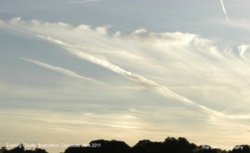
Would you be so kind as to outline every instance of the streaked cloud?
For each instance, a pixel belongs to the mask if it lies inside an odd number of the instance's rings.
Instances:
[[[173,98],[185,104],[189,105],[193,107],[196,107],[203,110],[209,114],[210,115],[214,115],[219,116],[223,114],[220,114],[220,113],[201,105],[194,102],[174,92],[166,87],[159,84],[142,76],[132,72],[126,70],[105,60],[101,59],[86,53],[83,51],[79,50],[73,46],[67,44],[59,40],[56,40],[50,37],[41,37],[40,35],[40,37],[58,45],[71,53],[76,56],[85,60],[87,60],[93,63],[101,66],[112,71],[129,79],[135,81],[153,89],[155,91],[164,96]]]
[[[236,129],[242,131],[240,141],[244,139],[248,140],[245,129],[249,129],[249,96],[250,77],[248,49],[248,44],[239,45],[236,49],[229,47],[224,48],[213,41],[192,33],[174,32],[156,33],[142,28],[130,33],[116,32],[110,33],[107,26],[92,27],[88,25],[73,26],[67,23],[57,23],[45,22],[37,20],[26,21],[19,18],[8,21],[2,21],[12,30],[20,31],[35,36],[39,36],[43,41],[51,43],[73,56],[72,62],[78,61],[91,63],[103,70],[109,70],[111,80],[118,75],[129,83],[132,82],[134,86],[143,86],[142,90],[148,94],[152,92],[155,97],[159,95],[163,99],[161,102],[148,100],[140,102],[150,109],[144,108],[140,110],[135,99],[129,104],[130,110],[124,111],[135,118],[132,124],[128,124],[133,121],[125,119],[119,123],[115,121],[109,124],[98,119],[79,121],[75,121],[81,125],[85,125],[97,127],[103,127],[129,129],[130,134],[138,132],[144,134],[150,131],[155,131],[156,137],[159,139],[164,131],[170,131],[175,135],[181,134],[188,137],[216,143],[212,138],[216,135],[228,139],[228,134],[233,133],[233,137],[237,137]],[[62,68],[31,59],[28,59],[29,62],[71,77],[79,78],[81,75],[73,71]],[[111,83],[109,87],[98,90],[100,95],[105,94],[104,98],[95,97],[102,102],[111,105],[108,100],[116,98],[119,98],[120,94],[111,94],[111,92],[104,92],[112,88],[117,91],[121,87]],[[193,124],[200,131],[199,135],[194,135]],[[136,93],[134,97],[147,96],[146,94],[138,95]],[[223,144],[229,144],[232,143],[228,141]],[[107,112],[112,114],[113,109]],[[116,105],[121,105],[118,101]],[[105,98],[109,99],[104,102]],[[91,91],[96,90],[92,88]],[[84,98],[80,97],[86,102]]]
[[[153,88],[158,92],[166,96],[174,97],[180,101],[199,108],[215,113],[212,109],[208,109],[200,104],[196,103],[166,87],[156,82],[146,78],[145,75],[158,75],[158,77],[163,77],[164,74],[171,73],[178,78],[181,73],[186,71],[191,74],[186,74],[186,79],[179,80],[191,85],[189,82],[190,77],[195,76],[197,73],[204,77],[199,78],[203,83],[210,84],[222,84],[225,86],[232,86],[243,89],[247,88],[243,82],[238,79],[239,78],[247,79],[246,74],[241,71],[237,70],[239,66],[242,69],[246,68],[246,63],[229,51],[220,50],[210,41],[193,34],[173,33],[160,33],[160,34],[149,32],[145,30],[137,30],[133,33],[129,35],[123,34],[111,36],[93,28],[81,28],[90,26],[82,25],[75,28],[65,23],[45,23],[38,21],[26,22],[18,18],[11,20],[11,24],[27,31],[35,32],[39,35],[47,35],[52,37],[43,37],[47,40],[56,44],[77,57],[82,58],[91,62],[99,65],[119,74],[130,79],[146,85]],[[142,67],[135,68],[126,63],[127,62],[127,58],[123,56],[117,56],[114,59],[111,55],[115,52],[119,52],[120,50],[125,51],[129,54],[133,53],[134,57],[140,57],[140,60],[131,62],[131,65],[137,65]],[[169,69],[164,69],[163,66],[155,64],[157,61],[162,62],[167,59],[173,62],[166,65]],[[157,74],[148,74],[149,69],[155,69]],[[123,65],[123,67],[129,67],[133,70],[128,71],[124,68],[117,65]],[[144,75],[140,75],[131,71],[137,71],[140,73],[146,73]],[[148,63],[148,70],[146,67],[140,63]],[[74,42],[66,38],[70,38],[75,37]],[[91,38],[98,40],[92,43]],[[68,42],[75,45],[70,45],[64,42]],[[177,61],[182,61],[182,63],[178,63]],[[178,51],[172,52],[173,49]],[[147,47],[147,51],[143,50]],[[233,59],[237,64],[233,63]],[[197,83],[196,79],[193,83]],[[57,38],[61,39],[54,39],[53,37]],[[211,78],[206,76],[212,76]]]
[[[219,117],[231,119],[250,119],[250,115],[227,115],[199,104],[183,96],[176,93],[165,86],[161,85],[158,83],[148,79],[143,76],[134,73],[126,70],[118,66],[113,64],[108,61],[97,58],[96,57],[89,54],[85,53],[81,50],[78,50],[78,48],[68,44],[59,40],[56,40],[50,37],[46,37],[38,36],[40,37],[47,40],[48,41],[56,44],[68,51],[74,55],[85,60],[87,60],[93,63],[101,66],[121,75],[131,80],[135,81],[153,89],[153,90],[162,95],[168,97],[173,98],[187,105],[189,105],[193,107],[198,108],[204,111],[210,115],[214,117]],[[215,56],[219,56],[216,53]]]
[[[221,7],[224,14],[227,22],[229,21],[229,18],[224,4],[223,0],[220,0]]]
[[[250,47],[249,45],[242,45],[238,47],[238,48],[240,52],[240,56],[242,59],[246,59],[245,55],[247,54],[247,51],[249,51]]]
[[[31,59],[24,57],[20,58],[21,60],[34,64],[47,69],[51,70],[64,75],[67,76],[76,78],[85,80],[90,81],[94,83],[103,84],[102,82],[96,80],[91,78],[85,77],[73,71],[63,68],[56,66],[55,66],[45,63],[42,62],[37,60]]]

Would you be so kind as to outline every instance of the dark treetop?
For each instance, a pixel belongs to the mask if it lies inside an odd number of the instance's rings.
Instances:
[[[169,137],[162,142],[153,142],[149,140],[141,140],[136,144],[132,147],[131,147],[124,142],[123,141],[111,140],[112,141],[104,140],[95,140],[90,142],[88,146],[71,146],[67,148],[64,152],[65,153],[250,153],[250,146],[248,145],[238,145],[233,148],[233,149],[228,151],[217,148],[213,148],[207,145],[203,145],[197,146],[196,144],[192,143],[191,143],[184,138],[175,138]],[[4,147],[0,148],[0,153],[47,153],[47,151],[43,149],[37,148],[33,150],[25,150],[24,145],[21,144],[15,148],[8,150]]]

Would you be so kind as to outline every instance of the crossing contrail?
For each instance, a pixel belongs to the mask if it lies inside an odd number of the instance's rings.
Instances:
[[[223,13],[224,13],[227,23],[229,20],[229,18],[226,10],[225,7],[223,0],[220,0],[221,5]]]

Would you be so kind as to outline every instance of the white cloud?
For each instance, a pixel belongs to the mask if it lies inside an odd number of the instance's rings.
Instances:
[[[104,59],[108,57],[98,54],[103,50],[114,52],[116,51],[116,47],[121,48],[121,41],[128,41],[128,44],[133,46],[138,44],[140,55],[144,55],[142,52],[145,46],[150,48],[149,53],[150,51],[157,48],[156,57],[162,57],[170,56],[169,59],[177,61],[179,60],[187,64],[182,66],[180,72],[188,71],[195,72],[194,69],[205,72],[205,74],[200,75],[205,75],[210,72],[204,69],[204,67],[215,73],[211,79],[224,79],[225,76],[222,69],[213,65],[213,60],[225,64],[230,64],[225,53],[218,50],[211,41],[201,38],[193,34],[185,34],[177,32],[175,33],[163,33],[159,34],[148,32],[144,29],[136,31],[130,35],[123,35],[119,37],[115,36],[116,37],[109,36],[109,34],[105,32],[106,30],[97,30],[89,28],[79,30],[72,27],[66,24],[41,23],[35,26],[30,24],[29,22],[21,21],[18,18],[19,25],[26,25],[22,27],[30,26],[35,31],[39,30],[43,25],[49,29],[43,32],[47,35],[49,31],[54,30],[56,26],[65,30],[65,31],[60,33],[65,33],[66,37],[75,38],[73,42],[66,38],[60,36],[62,40],[55,39],[51,37],[47,37],[39,36],[63,48],[77,57],[84,59],[108,69],[136,82],[141,83],[153,89],[157,92],[167,97],[171,97],[186,104],[203,110],[211,115],[222,117],[237,118],[247,118],[248,115],[237,116],[231,115],[226,115],[195,102],[177,93],[162,85],[135,73],[126,70]],[[155,58],[143,56],[145,62],[154,62]],[[75,34],[75,32],[88,34],[89,37],[83,37]],[[58,38],[57,31],[50,34]],[[69,45],[63,41],[67,41],[70,43],[76,45]],[[80,38],[86,40],[86,42],[80,41]],[[177,51],[166,51],[166,49],[169,49]],[[101,41],[90,42],[96,39]],[[210,78],[204,81],[211,82]],[[135,55],[139,57],[138,50]],[[93,45],[89,47],[85,47],[85,45]],[[122,56],[117,58],[125,59]],[[96,48],[91,48],[94,46],[99,46]],[[91,55],[94,50],[95,55]],[[198,64],[202,64],[202,66],[196,65]],[[220,74],[219,77],[215,75]],[[40,34],[42,33],[38,32],[36,33]],[[70,37],[73,33],[74,35]],[[92,39],[87,40],[88,38]],[[63,26],[67,25],[67,27]],[[96,28],[100,29],[100,27]]]
[[[53,23],[43,22],[36,20],[29,22],[24,21],[19,18],[10,20],[11,25],[15,26],[19,29],[34,32],[37,34],[50,36],[45,39],[49,39],[60,46],[63,46],[65,41],[70,44],[75,44],[70,47],[66,46],[66,50],[79,57],[86,59],[132,79],[145,83],[150,79],[147,80],[140,75],[124,70],[126,69],[146,75],[154,77],[163,78],[164,83],[171,83],[176,82],[186,86],[198,84],[202,87],[208,84],[221,84],[225,86],[233,86],[243,90],[248,88],[243,80],[239,80],[238,78],[243,78],[248,81],[249,73],[243,73],[243,69],[247,70],[247,61],[243,62],[242,59],[236,56],[231,52],[224,52],[220,50],[209,40],[200,37],[194,34],[182,33],[178,32],[174,33],[158,33],[149,32],[144,29],[138,30],[131,34],[110,35],[104,30],[97,30],[86,25],[81,25],[75,28],[65,23]],[[150,86],[155,86],[154,81],[147,84]],[[131,57],[135,57],[135,60],[128,62]],[[106,29],[103,26],[103,28],[100,27],[96,29]],[[171,74],[171,76],[166,77],[167,74]],[[185,75],[185,77],[180,76]]]
[[[248,19],[242,18],[238,18],[240,19],[231,19],[229,23],[226,23],[219,20],[214,20],[213,22],[217,23],[224,26],[237,29],[241,30],[245,30],[247,33],[250,29],[249,24],[250,24],[250,20]]]
[[[173,98],[181,102],[191,106],[197,108],[201,109],[208,113],[209,115],[222,116],[223,114],[201,105],[193,101],[174,92],[166,87],[159,84],[142,76],[132,72],[126,70],[105,60],[96,57],[86,53],[82,50],[78,50],[77,47],[72,46],[65,43],[59,40],[56,40],[50,37],[42,37],[50,42],[54,43],[58,45],[67,51],[78,57],[91,62],[95,64],[99,65],[114,72],[123,76],[131,80],[135,81],[148,87],[159,93],[164,96],[168,97]]]
[[[16,19],[11,22],[3,22],[13,29],[24,31],[36,35],[62,48],[76,57],[83,59],[107,69],[148,88],[166,97],[166,102],[174,102],[178,101],[182,103],[176,105],[184,104],[192,106],[192,110],[199,114],[204,113],[196,110],[203,110],[209,114],[205,119],[201,117],[209,128],[212,127],[211,133],[218,136],[221,134],[223,138],[228,138],[227,134],[230,134],[230,130],[236,132],[237,128],[242,131],[249,127],[249,115],[246,111],[242,112],[241,109],[250,110],[249,103],[250,95],[246,92],[250,90],[250,81],[249,56],[247,56],[248,45],[245,44],[236,49],[228,47],[224,49],[217,46],[215,42],[201,37],[195,34],[177,32],[155,33],[142,29],[136,30],[132,33],[125,33],[119,32],[112,34],[108,32],[105,26],[96,28],[86,25],[80,25],[75,27],[65,23],[51,23],[34,20],[32,22]],[[208,140],[212,141],[213,136],[208,134],[209,129],[202,126],[203,123],[199,123],[198,127],[202,129],[202,134],[203,140]],[[241,132],[242,139],[248,140],[249,138]],[[181,110],[180,108],[177,113],[171,113],[176,117]],[[186,133],[192,135],[193,131],[189,129]],[[186,123],[193,119],[185,118]],[[228,131],[226,127],[231,125],[233,126]],[[155,100],[151,105],[158,104]],[[164,107],[168,112],[171,108]],[[106,96],[114,97],[114,94]],[[239,103],[244,105],[237,107]],[[154,124],[148,124],[150,128]],[[201,116],[193,115],[194,118]],[[144,110],[146,114],[152,115]],[[220,122],[228,126],[226,126],[218,123]],[[155,111],[159,111],[159,106]],[[185,129],[177,129],[180,131]],[[233,133],[235,137],[238,135]]]
[[[229,18],[224,4],[223,0],[220,0],[221,5],[222,9],[223,12],[226,18],[227,23],[229,20]]]
[[[238,47],[238,48],[240,52],[240,56],[242,59],[246,59],[245,54],[250,48],[250,46],[248,45],[242,45]]]
[[[85,77],[73,71],[63,68],[56,66],[51,65],[46,63],[44,63],[40,61],[27,58],[23,58],[25,57],[21,58],[23,60],[30,63],[35,64],[41,67],[57,72],[62,74],[66,76],[72,77],[85,80],[100,84],[104,84],[101,82],[91,78]]]

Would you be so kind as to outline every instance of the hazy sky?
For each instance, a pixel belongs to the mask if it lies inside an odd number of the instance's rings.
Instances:
[[[123,140],[133,145],[140,139],[151,139],[159,142],[170,136],[182,136],[198,144],[206,144],[223,148],[231,148],[237,144],[244,144],[250,142],[250,48],[249,40],[250,32],[250,8],[250,1],[221,0],[125,0],[45,0],[41,1],[29,0],[0,0],[0,129],[0,144],[13,143],[87,143],[91,140],[102,138]]]

